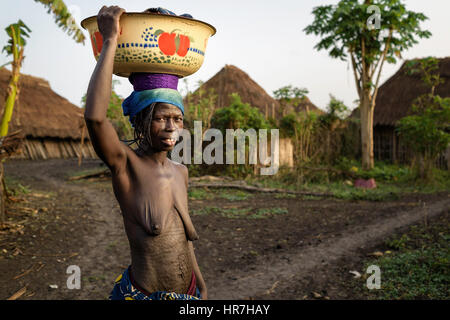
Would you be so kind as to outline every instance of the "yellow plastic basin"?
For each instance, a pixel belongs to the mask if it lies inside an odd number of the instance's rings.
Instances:
[[[125,13],[121,16],[120,23],[121,28],[115,55],[113,73],[119,76],[127,77],[133,72],[163,73],[176,75],[180,77],[185,77],[198,71],[204,60],[208,39],[216,33],[216,29],[211,25],[201,21],[189,18],[151,13]],[[97,61],[102,49],[103,40],[97,26],[97,15],[82,20],[81,25],[89,32],[94,55]]]

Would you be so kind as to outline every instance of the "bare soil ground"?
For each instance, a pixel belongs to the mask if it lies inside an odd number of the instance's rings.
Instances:
[[[190,200],[189,204],[200,239],[194,243],[198,261],[208,286],[210,299],[310,299],[314,298],[339,299],[365,299],[363,290],[353,290],[351,269],[363,273],[361,261],[383,243],[388,236],[424,219],[432,220],[448,213],[450,205],[450,192],[431,194],[410,194],[394,201],[380,202],[282,197],[271,194],[252,194],[244,200],[222,198],[219,193],[211,191],[213,198],[205,200]],[[80,168],[75,160],[57,160],[37,161],[11,160],[5,163],[6,177],[15,183],[19,183],[31,192],[15,196],[6,211],[12,230],[0,233],[0,299],[7,299],[19,291],[21,299],[107,299],[114,280],[130,263],[129,249],[118,205],[114,197],[109,179],[85,181],[68,181],[68,177],[79,171],[104,168],[99,160],[84,161]],[[81,271],[81,289],[67,289],[67,270],[69,265],[78,265]],[[226,215],[204,209],[219,208],[230,214]]]

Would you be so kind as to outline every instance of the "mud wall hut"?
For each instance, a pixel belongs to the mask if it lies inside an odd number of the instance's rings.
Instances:
[[[24,140],[21,150],[12,158],[31,159],[72,158],[97,158],[89,139],[84,120],[82,109],[73,104],[53,91],[46,80],[33,76],[22,74],[19,81],[20,95],[15,105],[11,121],[9,125],[9,132],[20,130]],[[3,114],[4,106],[6,100],[11,72],[3,67],[0,71],[0,114]]]
[[[412,152],[405,147],[397,133],[395,132],[396,122],[402,118],[411,114],[411,107],[415,99],[421,95],[427,93],[430,89],[425,85],[421,79],[422,75],[418,74],[408,75],[406,65],[409,61],[405,61],[398,71],[382,85],[380,86],[378,95],[376,101],[373,124],[374,130],[374,155],[375,159],[399,163],[408,163],[412,157]],[[450,57],[438,59],[440,75],[444,82],[440,85],[436,87],[436,94],[442,97],[450,97]],[[437,165],[442,168],[450,168],[447,163],[450,159],[444,155],[439,160]],[[358,110],[355,110],[353,115],[357,116]]]

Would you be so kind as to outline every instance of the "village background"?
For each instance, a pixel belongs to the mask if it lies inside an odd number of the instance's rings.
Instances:
[[[202,121],[203,128],[280,129],[280,171],[274,176],[259,176],[260,165],[190,165],[189,208],[201,238],[196,244],[196,253],[212,299],[448,299],[449,132],[450,64],[448,34],[449,27],[444,8],[450,9],[446,1],[436,1],[431,4],[415,1],[404,2],[408,10],[424,13],[429,18],[420,25],[431,34],[397,56],[395,63],[386,64],[382,72],[373,117],[373,166],[367,169],[362,161],[361,116],[351,63],[331,58],[326,51],[317,51],[314,47],[321,37],[306,34],[304,29],[313,22],[312,8],[338,1],[289,1],[275,7],[269,2],[210,4],[204,1],[191,2],[169,1],[163,5],[179,14],[187,12],[214,25],[219,32],[210,39],[204,64],[198,73],[179,82],[179,89],[185,97],[185,127],[192,130],[194,120]],[[97,157],[90,143],[83,117],[84,97],[95,62],[88,33],[73,33],[57,26],[43,5],[54,1],[23,1],[5,3],[0,25],[5,27],[21,18],[30,30],[24,50],[16,100],[7,133],[2,135],[2,154],[4,176],[0,239],[0,299],[106,299],[116,277],[129,263],[128,246],[117,202],[113,195],[109,172]],[[122,140],[132,139],[132,131],[127,118],[122,116],[121,101],[133,90],[127,80],[115,76],[108,115]],[[66,2],[65,7],[77,20],[96,14],[103,3],[96,1]],[[0,69],[0,108],[3,114],[11,91],[11,64]],[[77,264],[81,271],[81,289],[70,289],[67,285],[67,267]],[[369,265],[379,266],[383,275],[380,289],[368,290]],[[128,11],[141,11],[150,6],[142,1],[117,1]],[[0,37],[0,47],[7,46],[10,37],[5,31]],[[0,61],[1,66],[14,58],[4,51]],[[84,46],[75,42],[83,34],[87,37]],[[429,123],[420,131],[418,123]],[[421,105],[418,112],[413,105]]]

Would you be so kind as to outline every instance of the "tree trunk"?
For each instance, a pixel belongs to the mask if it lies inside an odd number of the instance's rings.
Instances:
[[[362,151],[362,166],[363,170],[369,170],[373,169],[374,165],[373,140],[373,113],[374,109],[370,102],[370,96],[366,93],[361,101],[360,108],[361,137]]]

